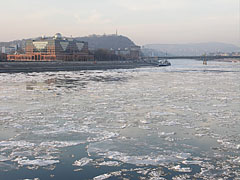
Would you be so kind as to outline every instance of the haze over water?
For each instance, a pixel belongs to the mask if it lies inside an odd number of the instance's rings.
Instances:
[[[202,61],[188,60],[171,60],[172,66],[164,68],[157,67],[121,70],[31,73],[0,74],[0,179],[122,179],[182,179],[186,178],[213,179],[232,179],[240,177],[240,83],[240,64],[228,62],[208,62],[207,66],[202,65]]]

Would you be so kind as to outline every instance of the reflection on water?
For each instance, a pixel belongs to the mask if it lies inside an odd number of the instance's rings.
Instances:
[[[208,62],[208,66],[203,66],[201,61],[183,60],[172,60],[172,66],[164,68],[146,68],[122,70],[76,72],[0,74],[0,179],[122,179],[218,179],[222,178],[233,179],[240,176],[240,137],[239,133],[240,127],[240,64],[224,62]]]

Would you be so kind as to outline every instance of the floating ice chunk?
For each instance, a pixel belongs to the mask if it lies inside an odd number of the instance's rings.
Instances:
[[[217,142],[226,148],[231,149],[235,149],[239,150],[240,148],[240,144],[236,144],[232,142],[229,141],[231,140],[225,139],[221,139],[217,140]]]
[[[122,171],[117,171],[109,173],[108,173],[94,177],[93,180],[103,180],[108,178],[112,176],[120,176],[122,173]]]
[[[162,133],[158,133],[159,137],[166,137],[171,135],[175,135],[177,133],[173,132],[168,132],[170,133],[164,132],[160,132]]]
[[[140,174],[147,175],[149,173],[150,169],[138,168],[137,169],[133,169],[138,173]]]
[[[11,126],[15,128],[19,129],[23,128],[23,126],[17,123],[12,123]]]
[[[52,159],[56,159],[58,158],[50,155],[45,155],[41,156],[38,156],[34,158],[41,159],[47,159],[48,160]]]
[[[129,126],[126,124],[125,124],[120,127],[118,128],[122,129],[124,129]]]
[[[79,160],[76,160],[73,164],[73,166],[82,166],[80,167],[84,166],[93,161],[92,159],[87,158],[83,158]]]
[[[104,166],[119,166],[122,164],[117,161],[107,161],[105,162],[100,163],[97,165]]]
[[[150,117],[154,117],[163,116],[175,115],[175,113],[171,112],[151,112],[150,115]]]
[[[177,176],[176,176],[171,179],[173,180],[189,180],[192,178],[187,174],[182,174]],[[208,177],[206,177],[206,179],[211,179]],[[204,177],[204,179],[205,179],[205,178]]]
[[[148,180],[167,180],[165,178],[161,177],[152,177]]]
[[[203,161],[190,161],[186,160],[182,162],[183,164],[190,165],[198,165],[202,164]]]
[[[154,180],[152,179],[156,180],[154,179],[158,180],[158,179],[162,180],[162,177],[160,177],[164,175],[164,171],[160,169],[156,170],[154,170],[149,173],[149,177],[150,176],[152,177],[150,179]],[[163,179],[165,179],[164,177]]]
[[[141,120],[140,122],[143,124],[150,124],[152,122],[145,120]]]
[[[102,154],[106,155],[104,156],[110,159],[113,159],[126,163],[140,165],[158,165],[162,163],[172,162],[177,161],[177,160],[176,156],[166,155],[152,156],[128,156],[127,154],[115,151],[110,151]]]
[[[162,125],[165,126],[173,126],[180,125],[180,123],[176,121],[164,121],[159,123]]]
[[[28,165],[43,166],[46,166],[55,164],[61,162],[58,160],[51,160],[39,159],[31,160],[27,159],[25,160],[23,159],[19,159],[18,162],[18,164],[25,166]]]
[[[171,169],[176,171],[179,172],[192,172],[191,168],[189,167],[182,167],[179,165],[175,166],[174,165]]]
[[[96,124],[96,121],[84,121],[83,124],[85,125],[89,125]]]
[[[21,157],[26,156],[32,156],[33,152],[31,151],[19,151],[21,152],[17,151],[15,152],[13,152],[9,155],[12,157],[23,156]]]
[[[93,138],[88,138],[87,141],[90,142],[101,141],[109,139],[118,137],[120,135],[117,133],[113,132],[103,131],[102,133],[101,131],[101,136],[100,136]]]
[[[236,144],[236,149],[240,149],[240,144],[238,144],[237,146]]]
[[[206,134],[197,133],[196,135],[195,133],[195,136],[200,137],[206,136]]]
[[[192,155],[189,153],[178,153],[176,156],[177,158],[182,159],[186,159],[190,157]]]
[[[43,142],[39,145],[42,146],[48,146],[62,148],[60,147],[65,147],[74,146],[85,143],[86,142],[80,141],[50,141],[46,142]]]
[[[139,128],[142,129],[147,130],[151,130],[151,128],[149,126],[139,125]]]
[[[8,146],[13,147],[23,147],[27,148],[35,146],[35,145],[36,144],[25,141],[1,141],[0,144],[0,146],[4,146],[4,147]]]
[[[166,141],[173,142],[175,141],[175,139],[170,137],[167,137],[163,139]]]
[[[237,158],[232,160],[235,164],[240,164],[240,157]]]
[[[100,175],[93,178],[93,180],[103,180],[111,177],[111,174],[102,174],[104,175]]]
[[[2,162],[7,161],[12,159],[1,155],[0,156],[0,162]]]
[[[72,170],[75,172],[82,171],[84,169],[81,168],[76,169]]]

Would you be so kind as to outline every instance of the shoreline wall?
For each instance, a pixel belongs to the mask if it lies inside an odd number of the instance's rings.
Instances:
[[[0,65],[0,73],[17,73],[24,72],[22,73],[35,72],[46,72],[67,71],[72,71],[93,70],[98,70],[119,69],[125,69],[136,68],[146,66],[152,66],[154,65],[143,61],[86,61],[82,62],[72,61],[67,62],[65,61],[58,61],[42,62],[38,62],[34,61],[30,62],[26,62],[1,62]]]

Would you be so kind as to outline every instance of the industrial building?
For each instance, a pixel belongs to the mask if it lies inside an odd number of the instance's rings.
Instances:
[[[42,37],[41,39],[37,40],[27,40],[26,43],[25,50],[25,54],[20,54],[8,55],[7,58],[8,60],[19,61],[54,61],[58,60],[69,61],[82,61],[93,60],[94,56],[89,54],[88,47],[88,42],[78,41],[72,38],[65,38],[59,33],[58,33],[52,38],[48,38]]]

